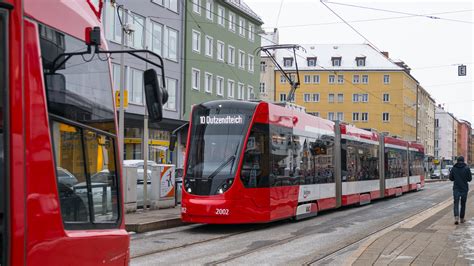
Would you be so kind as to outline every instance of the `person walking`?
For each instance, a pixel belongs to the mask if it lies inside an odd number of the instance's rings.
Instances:
[[[467,197],[469,189],[469,185],[468,182],[472,181],[472,176],[470,170],[464,162],[464,157],[460,155],[457,159],[457,162],[451,170],[449,177],[450,180],[453,181],[453,190],[454,204],[453,206],[456,226],[459,222],[459,217],[461,223],[465,223],[465,210]],[[459,214],[459,202],[461,205],[461,209]]]

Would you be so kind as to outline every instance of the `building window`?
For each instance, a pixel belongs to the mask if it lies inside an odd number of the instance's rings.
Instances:
[[[344,113],[342,112],[338,112],[337,115],[337,120],[340,121],[344,121]]]
[[[315,84],[319,84],[320,82],[320,76],[318,75],[313,75],[313,83]]]
[[[259,91],[261,93],[266,93],[265,84],[264,82],[260,82]]]
[[[245,53],[241,50],[239,50],[239,67],[243,69],[245,69]]]
[[[178,11],[178,0],[170,0],[168,1],[169,0],[165,1],[165,7],[177,13]]]
[[[213,0],[207,0],[206,5],[206,18],[209,20],[213,20],[213,15],[214,11],[213,10]]]
[[[286,94],[282,93],[280,95],[280,102],[285,102],[286,100]]]
[[[192,68],[192,89],[200,91],[200,70]]]
[[[254,25],[249,22],[248,25],[248,38],[252,43],[254,40]]]
[[[362,75],[362,84],[368,84],[369,80],[369,79],[368,75]]]
[[[225,55],[225,47],[224,49],[225,45],[224,42],[218,40],[217,43],[217,60],[222,61],[224,61]]]
[[[383,96],[383,102],[390,102],[390,94],[388,93],[384,93]]]
[[[239,18],[239,34],[240,36],[245,37],[245,20],[243,18]]]
[[[389,122],[390,121],[390,117],[389,113],[385,112],[383,114],[383,122]]]
[[[228,80],[228,97],[230,98],[234,98],[234,84],[235,84],[233,80]]]
[[[248,71],[250,72],[254,72],[254,56],[252,55],[248,55]]]
[[[167,82],[166,89],[168,93],[168,100],[166,104],[165,103],[164,108],[169,110],[176,111],[176,94],[178,81],[175,79],[170,78],[166,78],[166,84]]]
[[[201,1],[199,0],[193,0],[193,11],[198,14],[201,14]]]
[[[338,103],[343,103],[344,99],[344,94],[340,93],[342,94],[337,94],[337,99]]]
[[[218,12],[217,16],[217,20],[218,24],[224,27],[225,27],[224,16],[225,18],[225,11],[224,7],[220,6],[218,6],[217,10]]]
[[[129,101],[132,103],[139,104],[143,104],[143,71],[137,69],[131,68],[130,67],[131,72],[130,73],[130,85],[129,83],[130,92]]]
[[[106,27],[105,27],[107,39],[112,40],[116,42],[121,43],[122,31],[122,27],[120,23],[119,16],[118,16],[116,7],[115,7],[111,5],[107,5],[105,6],[106,12]],[[120,9],[119,12],[121,13],[120,16],[122,19],[124,18],[123,9]]]
[[[224,90],[224,78],[219,76],[217,76],[216,81],[216,87],[217,95],[222,96],[223,96]]]
[[[308,57],[307,60],[307,65],[308,67],[312,67],[316,66],[317,58],[315,57]]]
[[[360,95],[361,99],[361,102],[368,102],[368,94],[362,94]]]
[[[280,77],[280,83],[286,83],[286,79],[285,75],[281,74]]]
[[[352,114],[352,121],[359,121],[359,113],[357,112],[353,113]]]
[[[193,30],[192,33],[192,50],[195,52],[200,53],[200,41],[201,35],[199,31]]]
[[[319,102],[320,100],[320,95],[318,93],[314,93],[313,95],[312,93],[312,101],[315,102]]]
[[[390,82],[390,75],[386,74],[388,75],[384,75],[383,78],[384,85],[385,84],[389,84]]]
[[[159,55],[162,55],[163,34],[163,25],[160,24],[154,21],[151,21],[152,33],[152,43],[151,41],[152,47],[152,51]]]
[[[262,61],[260,64],[260,71],[262,72],[266,72],[266,62]]]
[[[337,79],[338,84],[343,84],[344,82],[344,76],[343,75],[339,75],[337,76],[338,80]]]
[[[234,47],[229,45],[228,48],[228,63],[232,65],[236,64],[235,63],[235,49]]]
[[[134,48],[144,49],[144,32],[145,18],[136,14],[132,13],[130,14],[134,28],[134,31],[133,31],[131,36],[132,40],[132,44]]]
[[[239,83],[238,86],[237,99],[242,100],[244,99],[244,89],[245,85],[241,83]]]
[[[211,73],[207,73],[206,71],[205,76],[205,84],[204,82],[205,88],[205,92],[210,93],[212,93],[213,81],[213,75]]]
[[[311,76],[309,75],[304,75],[304,83],[305,83],[307,84],[311,82]]]
[[[252,86],[248,86],[248,90],[247,97],[248,100],[253,100],[255,99],[255,95],[254,90]]]
[[[333,57],[331,58],[332,64],[332,66],[341,66],[341,64],[342,58],[340,57]]]
[[[359,102],[359,94],[353,94],[352,101],[355,102]]]
[[[292,67],[293,59],[294,58],[284,58],[284,67]]]
[[[334,103],[334,94],[332,93],[331,92],[328,96],[328,102],[330,103]]]
[[[205,39],[206,40],[205,43],[205,52],[206,56],[212,57],[213,55],[213,38],[210,36],[206,36]]]
[[[235,14],[231,12],[229,12],[229,22],[228,20],[229,26],[229,30],[233,32],[235,32]]]
[[[360,82],[360,78],[359,80],[360,76],[358,75],[353,75],[353,84],[357,84]]]
[[[435,119],[435,127],[438,128],[439,126],[439,119]]]
[[[167,58],[171,60],[177,61],[178,41],[178,31],[175,30],[168,27],[166,28],[167,38],[168,36],[167,41],[168,41],[167,46]]]
[[[366,58],[364,57],[356,57],[356,65],[359,66],[365,66]]]
[[[304,94],[304,102],[310,102],[311,98],[311,95],[309,94]]]
[[[328,78],[328,83],[330,84],[334,84],[335,82],[335,75],[329,75]]]
[[[333,121],[335,120],[334,113],[335,112],[328,112],[328,116],[327,119]]]
[[[368,121],[368,113],[367,112],[363,112],[362,114],[361,112],[361,121],[366,122]]]

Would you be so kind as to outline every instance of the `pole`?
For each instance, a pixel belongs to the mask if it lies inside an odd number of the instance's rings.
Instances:
[[[125,54],[121,53],[120,62],[120,95],[119,118],[119,147],[120,157],[122,161],[121,163],[123,164],[124,154],[124,103],[125,99],[124,95],[125,87],[125,78],[124,59],[124,55]],[[121,50],[124,50],[124,46],[126,46],[127,45],[126,40],[127,42],[126,33],[127,33],[124,25],[122,23],[121,28],[122,28],[121,35],[122,40],[121,41]],[[122,14],[126,14],[126,11],[125,13]],[[119,8],[119,6],[116,7]]]
[[[143,139],[143,157],[144,163],[143,167],[144,175],[144,188],[143,186],[144,203],[143,210],[147,210],[148,188],[148,158],[149,152],[148,154],[149,143],[148,145],[149,139],[148,118],[147,103],[145,98],[144,100],[144,110]],[[146,45],[146,33],[144,36],[144,42]],[[147,63],[144,68],[147,69]],[[146,54],[147,59],[148,58],[148,54]],[[142,94],[143,96],[143,91]]]

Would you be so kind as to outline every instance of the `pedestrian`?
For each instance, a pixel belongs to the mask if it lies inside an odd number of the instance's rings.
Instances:
[[[453,187],[454,207],[453,205],[456,226],[459,222],[459,217],[461,223],[465,223],[465,209],[467,197],[469,189],[469,185],[468,182],[472,181],[472,176],[470,170],[464,162],[464,157],[460,155],[457,159],[457,163],[452,168],[449,175],[449,179],[453,182]],[[461,210],[459,214],[459,200],[461,205]]]

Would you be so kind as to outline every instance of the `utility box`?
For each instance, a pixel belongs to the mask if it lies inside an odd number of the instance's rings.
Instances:
[[[135,212],[137,208],[137,169],[135,166],[125,165],[123,167],[123,173],[122,177],[124,186],[124,209],[126,213]]]
[[[152,169],[151,185],[150,202],[150,206],[153,208],[170,208],[176,206],[175,192],[176,194],[175,181],[175,165],[169,164],[157,164],[156,171]]]

